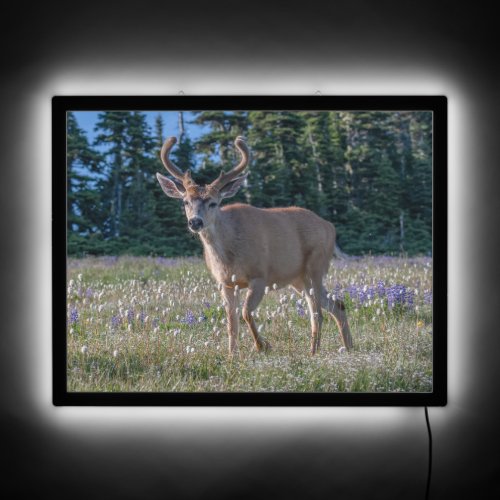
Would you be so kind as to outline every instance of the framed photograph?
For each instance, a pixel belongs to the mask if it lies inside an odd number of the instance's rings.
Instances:
[[[53,405],[184,405],[246,405],[443,406],[447,400],[447,98],[440,96],[178,96],[173,97],[147,96],[57,96],[53,98]]]

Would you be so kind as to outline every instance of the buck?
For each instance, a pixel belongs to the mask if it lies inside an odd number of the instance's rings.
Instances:
[[[229,351],[232,355],[237,348],[239,325],[238,302],[239,289],[248,289],[242,310],[242,315],[252,335],[257,352],[270,349],[270,344],[258,331],[253,315],[264,295],[267,287],[279,288],[290,285],[307,300],[311,325],[311,353],[315,354],[320,347],[321,331],[323,320],[322,308],[332,315],[336,322],[346,349],[352,349],[352,339],[343,302],[327,293],[323,285],[323,280],[335,251],[336,232],[332,224],[306,209],[296,207],[264,209],[238,203],[220,207],[222,200],[234,196],[242,185],[248,174],[244,172],[249,162],[249,151],[243,137],[237,136],[235,145],[241,156],[241,161],[227,173],[222,172],[211,184],[200,186],[192,179],[190,170],[182,171],[168,157],[176,140],[175,136],[168,138],[163,145],[160,155],[163,164],[174,180],[157,173],[157,178],[166,196],[183,200],[189,230],[199,236],[203,245],[206,264],[221,290],[226,312],[229,338]]]

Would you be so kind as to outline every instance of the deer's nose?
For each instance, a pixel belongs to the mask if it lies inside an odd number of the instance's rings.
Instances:
[[[202,219],[198,217],[191,218],[188,222],[189,227],[194,231],[199,231],[203,226],[203,221]]]

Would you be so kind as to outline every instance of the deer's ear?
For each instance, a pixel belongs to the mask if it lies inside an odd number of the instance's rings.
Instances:
[[[167,196],[174,198],[183,198],[184,194],[185,194],[185,190],[181,182],[171,180],[168,178],[158,173],[156,175],[159,183],[162,189]]]
[[[219,191],[221,198],[228,198],[234,196],[240,188],[247,177],[248,174],[241,175],[243,176],[238,177],[227,184]]]

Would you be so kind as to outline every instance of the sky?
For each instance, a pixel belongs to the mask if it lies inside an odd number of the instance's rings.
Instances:
[[[141,111],[147,116],[147,122],[153,130],[156,117],[161,114],[164,121],[164,133],[165,137],[174,135],[178,135],[178,111]],[[73,111],[79,126],[85,131],[90,144],[92,144],[96,134],[94,130],[96,124],[98,120],[98,115],[103,111]],[[191,139],[195,140],[209,128],[188,123],[193,119],[194,115],[190,112],[184,112],[184,125],[187,133]]]

